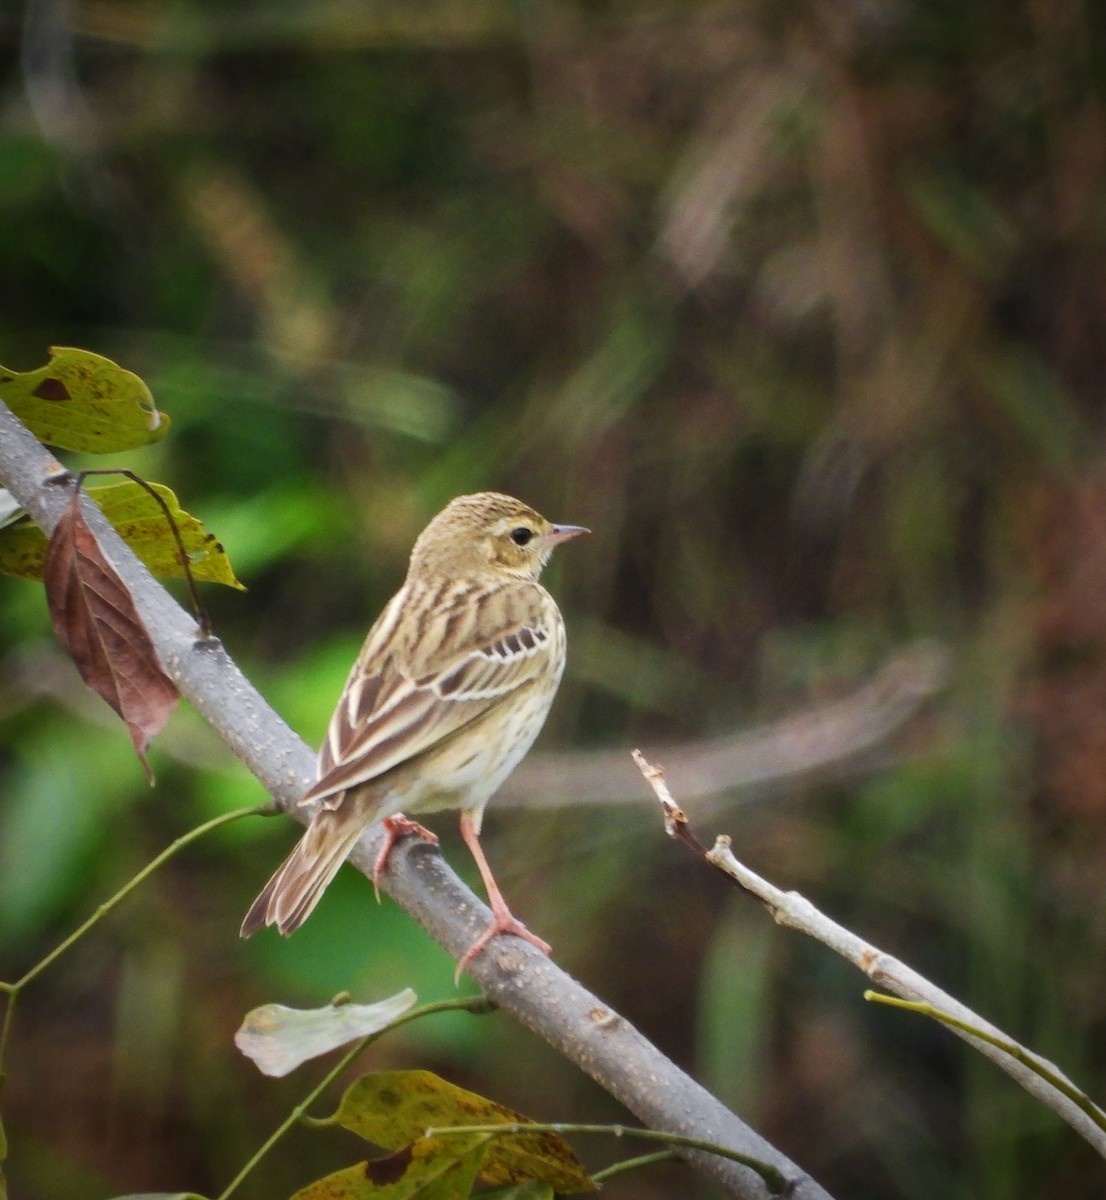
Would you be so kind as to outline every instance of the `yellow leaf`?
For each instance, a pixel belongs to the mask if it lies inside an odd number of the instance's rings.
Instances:
[[[139,377],[106,358],[85,350],[70,348],[50,348],[51,360],[45,367],[19,374],[0,367],[0,398],[42,442],[71,451],[94,453],[112,453],[144,446],[163,437],[169,425],[169,418],[158,411],[148,388]]]
[[[361,1163],[323,1178],[295,1193],[291,1200],[466,1200],[471,1195],[487,1142],[479,1136],[449,1139],[450,1145],[444,1146],[445,1139],[437,1139],[434,1145],[426,1141],[385,1157]]]
[[[548,1184],[532,1181],[525,1183],[509,1185],[491,1190],[481,1191],[479,1200],[555,1200],[554,1191]]]
[[[42,530],[25,515],[0,529],[0,572],[24,579],[41,580],[45,555],[48,542]]]
[[[409,1145],[430,1145],[448,1139],[436,1138],[429,1141],[422,1137],[426,1129],[476,1125],[524,1125],[532,1123],[529,1118],[467,1090],[458,1087],[428,1071],[377,1072],[360,1078],[346,1091],[334,1119],[344,1127],[378,1145],[395,1151]],[[480,1173],[482,1180],[492,1186],[538,1179],[560,1192],[595,1191],[595,1187],[567,1142],[554,1133],[536,1132],[498,1136],[489,1142]]]
[[[161,508],[143,487],[129,480],[119,484],[87,489],[89,494],[123,538],[153,574],[163,578],[184,578],[177,545]],[[152,483],[152,488],[165,502],[179,530],[193,576],[198,581],[219,583],[241,590],[245,589],[235,576],[225,550],[212,534],[206,532],[201,522],[183,510],[171,488]],[[0,572],[28,579],[40,579],[48,539],[27,517],[0,529]]]

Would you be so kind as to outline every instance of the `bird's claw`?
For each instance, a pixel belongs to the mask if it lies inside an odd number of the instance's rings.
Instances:
[[[547,956],[551,953],[551,946],[532,932],[520,921],[509,912],[494,914],[492,922],[488,926],[469,947],[457,962],[454,977],[455,986],[459,983],[461,974],[466,968],[487,946],[493,938],[499,934],[510,934],[521,938],[534,946]]]
[[[377,901],[380,902],[380,882],[389,857],[397,841],[406,836],[418,836],[432,845],[437,845],[439,840],[436,834],[400,813],[384,818],[381,823],[384,829],[384,841],[374,860],[372,872],[372,880]]]

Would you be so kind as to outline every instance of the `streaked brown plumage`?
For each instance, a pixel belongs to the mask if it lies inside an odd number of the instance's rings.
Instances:
[[[319,806],[306,833],[251,906],[240,931],[245,938],[266,924],[288,935],[303,923],[364,830],[383,820],[389,835],[375,867],[378,877],[395,836],[422,829],[402,816],[460,808],[462,834],[482,873],[494,920],[461,959],[459,970],[498,932],[512,932],[549,951],[507,909],[478,842],[484,806],[528,750],[544,722],[565,665],[565,633],[560,611],[537,579],[554,546],[586,530],[552,524],[518,500],[494,492],[458,497],[432,520],[415,543],[406,580],[371,629],[340,698],[319,756],[319,779],[300,803]]]

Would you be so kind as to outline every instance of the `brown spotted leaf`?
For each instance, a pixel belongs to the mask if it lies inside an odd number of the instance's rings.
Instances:
[[[147,489],[134,481],[85,489],[119,534],[152,573],[160,578],[183,578],[184,572],[177,541],[161,507]],[[223,546],[196,518],[182,508],[171,488],[155,483],[148,486],[165,502],[184,547],[191,575],[196,581],[217,583],[244,590],[235,575]],[[27,579],[41,579],[47,544],[46,535],[25,515],[14,514],[7,524],[3,523],[4,510],[0,506],[0,573]]]
[[[0,367],[0,397],[42,442],[67,450],[92,453],[113,453],[150,444],[165,435],[170,419],[157,409],[149,389],[139,377],[99,354],[76,348],[51,348],[51,361],[45,366],[23,374]]]
[[[459,1088],[427,1070],[376,1072],[360,1078],[346,1090],[334,1119],[337,1123],[377,1145],[396,1151],[411,1144],[417,1157],[439,1144],[457,1140],[444,1136],[427,1140],[422,1136],[428,1127],[508,1125],[525,1127],[531,1120],[478,1094]],[[479,1173],[486,1184],[501,1185],[536,1180],[548,1183],[558,1192],[595,1191],[595,1187],[567,1142],[557,1134],[537,1131],[506,1134],[489,1141]]]
[[[126,722],[134,747],[151,783],[153,779],[144,750],[166,722],[180,694],[159,663],[149,635],[138,614],[128,590],[102,552],[80,509],[79,496],[74,497],[58,522],[46,553],[43,575],[49,610],[56,634],[74,660],[86,684],[104,698]]]
[[[425,1140],[385,1157],[364,1162],[325,1177],[295,1193],[291,1200],[467,1200],[471,1195],[488,1143],[487,1138],[471,1135],[449,1139],[437,1139],[433,1144]]]

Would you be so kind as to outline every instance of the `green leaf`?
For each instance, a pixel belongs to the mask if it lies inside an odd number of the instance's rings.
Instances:
[[[183,578],[184,573],[175,539],[159,505],[141,485],[129,480],[118,484],[86,489],[122,537],[153,574],[162,578]],[[154,491],[163,499],[172,515],[184,545],[193,577],[198,581],[219,583],[241,590],[246,590],[236,577],[223,547],[198,519],[184,511],[172,490],[160,484],[150,484]],[[47,536],[28,518],[22,518],[0,529],[0,572],[23,578],[40,580],[47,544]]]
[[[394,1150],[427,1141],[422,1135],[428,1127],[442,1128],[460,1125],[524,1125],[532,1123],[528,1118],[475,1093],[462,1089],[428,1071],[373,1072],[348,1087],[333,1120],[372,1143]],[[558,1192],[595,1191],[594,1185],[566,1141],[554,1133],[536,1132],[496,1137],[487,1147],[480,1178],[492,1186],[537,1180],[547,1182]]]
[[[139,377],[104,357],[82,349],[50,348],[51,360],[45,367],[19,374],[0,367],[0,398],[41,441],[61,449],[91,453],[112,453],[144,446],[162,438],[169,426],[169,418],[158,411],[148,387]]]
[[[479,1134],[445,1139],[424,1140],[388,1156],[361,1163],[323,1178],[295,1193],[291,1200],[433,1200],[465,1200],[470,1196],[489,1142]]]
[[[250,1011],[233,1039],[241,1052],[254,1061],[263,1073],[275,1077],[283,1076],[303,1063],[349,1042],[383,1030],[416,1003],[416,994],[408,988],[387,999],[371,1004],[333,1004],[310,1010],[300,1010],[277,1004],[268,1004]]]

